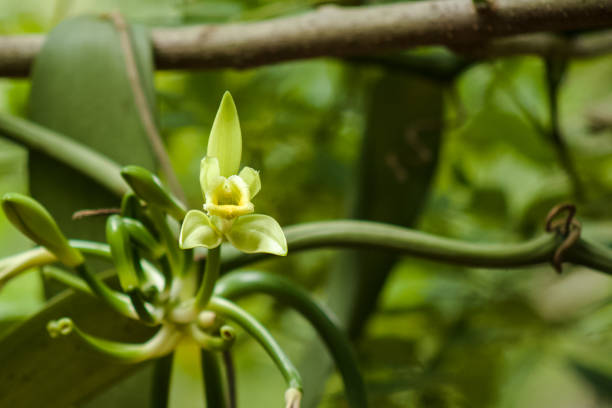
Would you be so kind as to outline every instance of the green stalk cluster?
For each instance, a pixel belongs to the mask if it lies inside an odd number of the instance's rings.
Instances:
[[[301,380],[295,368],[281,348],[264,326],[244,310],[227,300],[213,294],[220,269],[220,247],[210,249],[207,262],[194,263],[192,250],[180,250],[178,237],[172,232],[170,217],[180,221],[185,215],[175,198],[164,188],[154,175],[141,168],[136,169],[132,166],[123,172],[129,185],[137,179],[138,186],[124,196],[120,213],[108,216],[106,226],[106,243],[66,239],[53,218],[42,205],[31,198],[17,194],[6,195],[2,202],[4,210],[11,222],[40,247],[1,261],[0,265],[7,265],[5,273],[0,273],[2,283],[34,266],[44,266],[45,276],[56,280],[73,289],[101,298],[111,308],[122,315],[159,329],[149,340],[138,344],[121,343],[97,337],[85,332],[68,316],[48,322],[47,329],[50,337],[75,336],[91,348],[126,363],[135,363],[168,355],[184,340],[189,338],[195,341],[205,353],[220,353],[228,350],[233,346],[236,336],[234,325],[241,327],[264,347],[287,380],[288,387],[286,407],[297,407],[301,398]],[[88,267],[87,259],[92,256],[112,261],[119,282],[120,290],[113,289]],[[210,357],[202,361],[214,361]],[[52,266],[59,263],[64,267]]]
[[[129,166],[121,169],[120,174],[131,190],[123,195],[120,213],[108,216],[106,224],[106,244],[66,239],[54,219],[42,205],[33,199],[19,194],[8,194],[3,198],[2,206],[9,220],[24,234],[41,247],[0,262],[0,284],[32,267],[45,266],[44,274],[71,288],[100,298],[111,308],[122,315],[158,329],[151,338],[142,343],[130,344],[99,338],[83,331],[71,318],[65,316],[47,323],[47,331],[51,337],[74,336],[93,349],[124,362],[132,363],[161,358],[170,354],[184,341],[194,342],[201,348],[204,371],[219,374],[217,353],[228,352],[236,340],[236,324],[261,344],[286,379],[285,407],[299,408],[302,394],[302,379],[286,354],[265,327],[246,311],[230,301],[214,293],[221,266],[221,243],[228,242],[243,252],[287,255],[287,242],[281,227],[272,217],[254,213],[253,197],[261,190],[259,172],[247,166],[239,172],[242,145],[240,128],[235,105],[230,95],[225,93],[213,125],[206,157],[202,160],[200,179],[204,200],[203,211],[187,209],[153,173],[139,166]],[[114,290],[89,268],[86,256],[102,257],[112,262],[121,290]],[[232,401],[219,375],[216,381],[206,380],[208,387],[220,388],[206,392],[207,398],[222,408]],[[194,247],[208,248],[207,260],[194,261]],[[180,235],[175,233],[174,222],[181,223]],[[64,268],[49,265],[61,263]]]

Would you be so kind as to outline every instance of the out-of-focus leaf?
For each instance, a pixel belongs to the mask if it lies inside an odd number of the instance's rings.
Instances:
[[[518,115],[500,106],[494,105],[485,108],[475,115],[461,131],[461,137],[475,149],[481,149],[486,152],[490,152],[495,146],[502,144],[506,150],[510,146],[516,153],[529,159],[538,164],[550,163],[554,162],[554,152],[546,143],[545,137],[541,135],[532,126]]]
[[[571,368],[584,380],[592,387],[598,396],[612,403],[612,370],[606,370],[575,360],[571,360],[570,363]]]
[[[0,294],[0,321],[11,321],[20,319],[35,311],[42,306],[42,295],[40,279],[35,274],[26,274],[15,279],[1,289]],[[28,155],[26,150],[5,140],[0,140],[0,195],[9,192],[26,192],[28,183],[27,176],[27,159]],[[2,211],[0,211],[0,256],[8,256],[27,248],[31,245],[28,239],[24,236],[9,223]]]
[[[150,169],[154,168],[155,164],[150,146],[133,97],[117,29],[108,17],[78,17],[59,24],[49,35],[35,62],[32,73],[32,86],[29,104],[29,119],[63,134],[100,152],[120,164],[137,164]],[[61,228],[72,238],[102,238],[104,234],[104,224],[102,219],[87,219],[75,222],[70,219],[73,212],[85,208],[118,206],[118,199],[86,177],[60,163],[33,151],[30,158],[31,194],[46,206],[58,221]],[[154,93],[152,81],[153,68],[148,32],[138,26],[129,29],[142,87],[150,109],[154,107]]]
[[[413,225],[425,201],[436,166],[442,126],[442,86],[400,74],[386,74],[375,85],[372,91],[361,155],[359,190],[353,217],[407,226]],[[374,254],[364,251],[350,257],[353,263],[347,270],[347,278],[354,282],[359,280],[354,276],[362,276],[363,280],[350,310],[339,315],[350,316],[349,332],[356,334],[376,303],[378,292],[384,283],[385,270],[389,269],[397,258],[384,254]]]
[[[108,17],[77,17],[59,24],[49,35],[33,66],[28,116],[32,121],[65,135],[99,152],[120,164],[135,164],[154,170],[156,164],[132,92],[117,29]],[[0,406],[50,406],[65,407],[89,397],[119,379],[133,367],[110,362],[68,339],[50,342],[45,327],[47,320],[69,315],[94,333],[111,337],[128,336],[123,340],[134,340],[133,335],[143,329],[130,326],[95,303],[77,296],[56,302],[1,341],[3,355],[0,359],[3,366]],[[104,236],[104,218],[94,218],[71,221],[72,212],[85,208],[119,207],[119,199],[89,178],[50,158],[32,150],[29,162],[31,194],[46,206],[68,237],[102,240]],[[154,111],[153,65],[148,31],[141,27],[128,27],[141,86],[149,108]]]
[[[413,225],[425,201],[436,166],[442,126],[442,86],[402,74],[385,73],[374,85],[370,97],[370,102],[360,161],[358,187],[353,214],[355,218],[373,220],[405,226]],[[337,270],[332,276],[329,289],[330,306],[347,327],[350,336],[357,337],[375,306],[387,277],[398,257],[373,251],[350,251],[342,260]],[[320,389],[321,371],[327,362],[322,359],[310,359],[304,368],[305,389]],[[317,392],[305,395],[304,405],[308,407],[314,405],[318,397]],[[312,349],[307,353],[312,356]]]
[[[521,214],[520,225],[521,232],[526,236],[530,236],[542,230],[546,216],[552,207],[567,199],[567,185],[559,183],[552,183],[545,189],[541,189],[538,195],[533,198],[525,207]]]
[[[140,366],[121,363],[93,351],[78,340],[76,336],[64,337],[53,339],[47,334],[46,326],[48,322],[62,317],[69,316],[86,331],[95,335],[122,341],[141,342],[152,334],[153,329],[126,319],[114,313],[102,305],[98,300],[87,295],[67,292],[55,297],[46,308],[11,331],[0,339],[0,359],[2,366],[0,373],[0,406],[23,408],[42,406],[63,408],[82,402]]]

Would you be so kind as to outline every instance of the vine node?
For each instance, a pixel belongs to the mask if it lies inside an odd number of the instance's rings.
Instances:
[[[569,203],[563,203],[555,206],[550,210],[546,218],[546,222],[545,227],[547,232],[552,232],[558,234],[564,238],[562,242],[558,247],[555,252],[551,263],[558,273],[562,273],[562,265],[564,254],[570,248],[579,240],[581,231],[581,223],[575,218],[576,210],[576,205]],[[563,212],[568,213],[564,219],[558,218]]]

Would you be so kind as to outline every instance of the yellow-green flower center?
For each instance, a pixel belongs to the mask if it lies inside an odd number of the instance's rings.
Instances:
[[[206,204],[203,206],[209,215],[215,215],[227,219],[232,219],[236,217],[254,212],[254,207],[250,200],[249,189],[245,182],[238,176],[233,175],[228,178],[222,177],[220,181],[206,196]]]

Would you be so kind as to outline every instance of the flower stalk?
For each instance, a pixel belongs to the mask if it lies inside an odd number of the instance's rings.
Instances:
[[[206,260],[206,264],[203,278],[195,299],[195,305],[198,311],[205,309],[213,293],[216,282],[219,276],[220,269],[221,249],[219,246],[208,251],[208,256]]]
[[[213,296],[209,304],[209,309],[215,312],[234,322],[241,327],[258,342],[274,362],[286,381],[288,388],[296,390],[291,393],[291,401],[294,405],[287,405],[287,407],[299,407],[299,399],[295,398],[299,391],[301,397],[302,383],[301,376],[291,361],[267,329],[252,316],[232,302],[223,298]],[[295,405],[297,401],[298,405]]]

